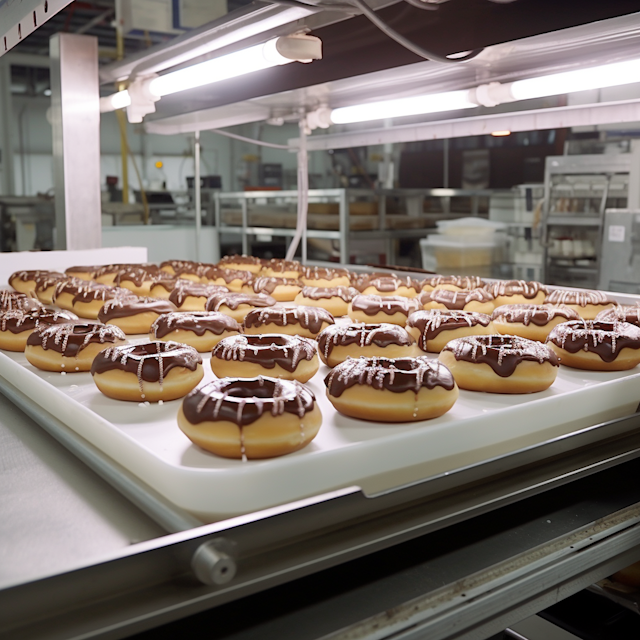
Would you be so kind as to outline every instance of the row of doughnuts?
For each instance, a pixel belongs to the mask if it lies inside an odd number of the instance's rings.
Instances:
[[[275,300],[264,300],[265,296],[260,299],[266,303],[247,314],[247,309],[245,309],[241,300],[251,300],[254,294],[241,292],[234,292],[241,295],[231,298],[224,288],[214,292],[208,288],[212,286],[226,286],[219,283],[196,281],[194,277],[190,278],[181,277],[175,279],[182,282],[173,287],[169,295],[176,290],[180,290],[180,298],[185,299],[191,297],[185,294],[189,287],[200,287],[199,296],[190,296],[204,299],[204,308],[209,306],[210,301],[213,300],[211,308],[217,308],[218,312],[227,310],[239,312],[237,318],[244,321],[244,327],[235,333],[236,337],[230,336],[236,344],[231,348],[227,345],[222,345],[218,350],[220,353],[231,354],[230,357],[221,357],[220,360],[227,363],[236,360],[234,355],[242,351],[247,351],[247,349],[253,353],[257,344],[262,347],[270,343],[268,350],[272,352],[275,342],[287,342],[281,338],[279,340],[276,335],[276,341],[272,338],[265,338],[262,336],[258,336],[258,340],[248,337],[254,333],[264,333],[264,326],[273,325],[265,331],[269,332],[273,331],[277,334],[291,331],[291,335],[295,335],[302,327],[301,323],[296,324],[295,321],[290,320],[287,316],[292,315],[294,310],[289,309],[285,310],[279,307],[275,306]],[[421,364],[419,360],[423,360],[434,363],[424,356],[417,355],[421,352],[415,349],[415,338],[414,341],[413,350],[406,363],[404,360],[405,356],[401,356],[397,358],[389,358],[385,356],[373,356],[362,361],[367,364],[355,366],[351,360],[347,360],[346,363],[338,364],[328,377],[331,376],[332,380],[331,384],[328,384],[327,388],[341,389],[340,394],[329,394],[336,397],[344,395],[348,390],[360,385],[360,381],[375,380],[374,385],[378,384],[379,390],[383,390],[392,393],[402,393],[405,400],[410,394],[416,396],[422,394],[422,384],[426,378],[427,381],[436,379],[441,381],[434,384],[435,388],[446,390],[450,395],[453,391],[451,385],[445,380],[446,374],[442,380],[437,376],[430,374],[430,368]],[[349,286],[354,284],[354,280],[350,279],[348,284],[335,285],[338,287],[344,287],[350,296],[349,304],[347,310],[354,321],[370,321],[372,308],[379,308],[376,313],[382,312],[386,317],[395,317],[397,325],[401,324],[403,318],[408,318],[417,312],[420,313],[420,309],[425,303],[426,298],[429,291],[423,288],[430,285],[422,284],[423,289],[420,291],[408,281],[405,284],[405,279],[392,279],[395,281],[389,282],[389,276],[385,274],[377,277],[360,278],[356,283],[359,286]],[[454,283],[446,282],[444,277],[437,282],[433,282],[434,290],[449,291],[457,295],[451,296],[452,299],[456,299],[456,304],[460,297],[459,293],[463,293],[465,297],[469,294],[463,290],[467,289],[480,288],[473,285],[484,284],[474,281],[458,282],[462,285],[458,290],[448,289],[436,289],[435,287],[455,287]],[[164,329],[167,335],[176,329],[176,325],[180,320],[179,316],[195,314],[176,313],[173,309],[168,312],[157,315],[154,324],[162,325],[164,320]],[[265,275],[259,275],[258,279],[263,277],[268,278],[284,278],[294,280],[299,280],[301,271],[297,271],[298,276],[294,278],[292,273],[285,270],[289,268],[294,271],[294,265],[281,265],[280,270],[275,272],[277,275]],[[423,409],[416,409],[414,406],[409,413],[412,415],[406,419],[422,419],[427,416]],[[333,322],[328,323],[321,323],[316,329],[316,331],[311,331],[311,337],[333,327]],[[188,275],[187,270],[196,270],[193,266],[175,264],[175,269],[180,270],[186,267],[187,271],[182,271],[183,275]],[[306,361],[306,357],[300,357],[300,352],[310,353],[312,352],[304,348],[295,347],[293,350],[298,352],[298,360],[302,359]],[[375,280],[379,280],[378,284],[383,288],[379,290],[377,288],[371,289],[369,284]],[[378,291],[375,295],[379,296],[380,300],[376,300],[365,294]],[[253,327],[252,322],[246,323],[252,313],[257,322]],[[436,363],[435,367],[440,371],[444,372],[446,368],[444,365]],[[404,387],[398,382],[404,378],[414,380],[410,383],[405,381]],[[113,296],[110,300],[127,298],[127,294],[120,294],[121,297]],[[196,324],[208,316],[203,312],[197,312],[202,314],[202,318],[197,318]],[[129,275],[123,274],[125,278],[121,277],[118,283],[122,289],[123,280]],[[383,420],[380,413],[374,412],[376,416],[370,419],[378,419]],[[230,390],[231,397],[237,392],[231,385]],[[323,282],[318,278],[315,283],[330,284],[330,281]],[[303,291],[303,287],[297,286],[299,296]],[[407,285],[403,291],[397,282],[403,282],[402,286]],[[282,345],[285,349],[292,350],[291,345]],[[385,290],[385,287],[395,285],[394,289]],[[343,367],[344,370],[336,373],[337,367]],[[157,358],[152,353],[151,356],[159,362],[163,359]],[[120,302],[110,305],[116,307],[120,307]],[[318,287],[314,287],[307,286],[306,289],[318,289]],[[489,297],[492,295],[490,291],[484,289]],[[226,266],[222,265],[217,267],[226,270]],[[242,285],[244,287],[250,281],[246,278],[246,282]],[[367,407],[371,406],[369,402],[364,402]],[[116,284],[115,276],[111,283]],[[397,379],[399,386],[394,386]],[[226,337],[217,342],[222,343]],[[394,391],[390,391],[389,387],[393,387]],[[249,344],[252,339],[255,344]],[[398,416],[395,420],[403,419]],[[447,401],[451,402],[451,395]],[[307,305],[310,306],[323,306],[321,305]],[[379,330],[374,333],[381,334]],[[504,352],[504,345],[502,345],[502,351]],[[212,356],[212,369],[214,360]],[[243,377],[248,376],[247,371]],[[194,276],[202,277],[195,273]],[[270,287],[274,282],[269,282]],[[226,303],[231,301],[231,306]],[[176,300],[179,294],[175,294]],[[389,355],[391,352],[383,352]],[[408,407],[409,403],[403,403]],[[495,295],[493,300],[498,299]],[[610,301],[607,306],[611,307]],[[476,350],[478,348],[483,349],[476,345]],[[108,284],[105,282],[97,284]],[[319,287],[326,289],[330,287]],[[170,321],[172,315],[174,320]],[[159,282],[162,276],[158,277]],[[173,305],[177,308],[180,305]],[[250,457],[257,457],[252,454]],[[230,307],[235,306],[235,310]],[[261,316],[261,320],[256,319]],[[357,316],[358,312],[362,315]],[[449,378],[452,378],[449,372]],[[279,406],[278,402],[274,403]],[[208,275],[212,275],[211,271]],[[383,380],[387,380],[386,384]],[[226,263],[230,265],[233,263]],[[244,335],[240,332],[243,331]]]

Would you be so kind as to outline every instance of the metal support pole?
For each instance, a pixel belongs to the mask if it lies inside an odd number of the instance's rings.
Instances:
[[[630,152],[631,158],[629,173],[629,183],[627,209],[640,209],[640,140],[632,140]]]
[[[339,221],[340,243],[340,262],[344,265],[348,264],[350,255],[349,250],[350,221],[349,210],[348,193],[346,189],[340,191],[339,202]]]
[[[12,118],[11,69],[10,63],[8,59],[0,59],[0,194],[5,195],[15,195],[15,177],[13,159],[13,146],[12,133],[13,127]]]
[[[201,221],[201,187],[200,164],[200,153],[201,149],[200,142],[200,132],[196,130],[195,134],[194,157],[195,168],[194,169],[194,181],[195,215],[195,247],[196,261],[199,261],[200,257],[200,243]]]
[[[88,249],[101,247],[100,139],[99,85],[98,80],[98,41],[96,37],[59,32],[50,39],[52,107],[53,165],[57,238],[56,249]]]
[[[249,247],[247,231],[248,221],[248,202],[246,197],[241,198],[242,224],[242,251],[243,255],[249,255]]]

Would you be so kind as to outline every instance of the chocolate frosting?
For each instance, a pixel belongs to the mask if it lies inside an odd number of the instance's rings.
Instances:
[[[634,305],[619,305],[602,311],[597,314],[595,320],[607,322],[626,322],[634,325],[640,327],[640,304]]]
[[[272,271],[276,273],[282,273],[292,271],[302,274],[303,268],[300,262],[281,259],[272,259],[265,262],[262,266],[263,269]]]
[[[429,340],[434,340],[441,332],[471,327],[479,325],[487,327],[491,321],[490,315],[475,312],[455,311],[434,309],[432,310],[422,310],[412,313],[407,320],[406,326],[418,329],[421,335],[418,341],[419,346],[425,351]]]
[[[183,305],[187,297],[203,298],[207,299],[217,293],[224,293],[229,291],[226,287],[218,285],[210,285],[192,282],[187,280],[181,280],[171,292],[168,299],[173,304],[178,308]]]
[[[94,274],[94,279],[103,275],[116,273],[130,269],[141,269],[150,274],[156,273],[160,270],[157,265],[150,263],[141,263],[137,264],[123,263],[104,265],[97,268]]]
[[[351,274],[347,269],[341,268],[308,267],[304,267],[302,273],[302,278],[309,280],[330,280],[341,277],[347,277],[351,282]]]
[[[427,279],[422,283],[434,287],[444,285],[451,285],[461,289],[469,290],[485,286],[485,282],[480,278],[476,276],[447,276],[439,275]]]
[[[395,275],[385,274],[386,275],[372,274],[370,277],[363,277],[358,279],[355,286],[360,292],[364,292],[369,287],[373,287],[379,291],[395,291],[402,286],[419,292],[423,289],[421,283],[409,277],[401,278]]]
[[[186,267],[192,267],[196,268],[201,264],[194,261],[184,260],[180,260],[170,259],[172,260],[167,260],[160,263],[159,267],[161,270],[165,267],[169,267],[173,268],[175,272]]]
[[[52,297],[54,303],[58,297],[64,293],[68,293],[75,297],[79,292],[91,289],[107,290],[110,288],[106,285],[100,284],[73,277],[67,276],[64,280],[60,280],[55,286]]]
[[[214,295],[207,300],[205,308],[209,311],[219,311],[220,307],[224,305],[233,310],[237,310],[239,306],[244,304],[255,307],[269,307],[276,304],[276,300],[268,295],[262,294],[228,293],[219,293]]]
[[[171,341],[153,341],[141,344],[113,346],[100,352],[93,361],[91,369],[91,375],[101,374],[111,370],[119,370],[135,374],[138,379],[140,390],[143,391],[143,382],[157,382],[162,386],[165,377],[170,370],[177,367],[186,368],[194,372],[203,361],[195,349],[187,345]]]
[[[41,346],[44,350],[53,350],[67,357],[77,357],[78,353],[90,344],[99,343],[111,343],[125,339],[125,335],[119,328],[112,325],[103,325],[92,323],[61,324],[42,326],[35,330],[27,339],[27,345]]]
[[[280,334],[259,334],[257,335],[237,335],[224,338],[212,349],[212,358],[257,364],[268,369],[272,369],[277,365],[289,372],[294,372],[301,360],[312,360],[316,353],[316,345],[314,341],[300,336],[292,336]]]
[[[337,287],[320,287],[304,286],[301,291],[301,295],[306,298],[314,300],[327,299],[338,297],[346,302],[350,302],[356,295],[360,295],[359,290],[352,287],[339,286]]]
[[[351,303],[353,311],[360,311],[369,316],[373,316],[380,312],[390,316],[399,313],[407,316],[411,313],[418,310],[420,305],[417,299],[398,296],[388,296],[366,295],[361,294],[354,297]]]
[[[424,356],[414,358],[399,358],[395,359],[383,358],[350,358],[335,367],[325,378],[325,384],[330,395],[338,398],[347,389],[356,385],[370,386],[377,390],[387,390],[397,393],[411,391],[417,394],[421,388],[434,389],[437,385],[451,391],[455,386],[454,378],[448,368],[437,360],[432,360]]]
[[[253,275],[250,271],[235,269],[228,269],[215,266],[211,266],[204,271],[203,271],[202,275],[209,280],[215,280],[222,279],[228,284],[235,280],[239,280],[244,284],[250,284],[253,280]]]
[[[503,296],[510,296],[521,295],[528,299],[532,299],[536,297],[540,291],[548,294],[548,289],[539,282],[534,281],[516,280],[507,280],[505,281],[499,281],[491,283],[485,285],[485,289],[491,293],[494,297]]]
[[[298,279],[263,276],[262,276],[254,279],[251,286],[256,293],[272,294],[278,286],[293,286],[302,289],[304,284]]]
[[[18,309],[29,310],[37,309],[43,306],[41,302],[23,293],[6,289],[2,289],[0,292],[0,310]]]
[[[62,281],[68,280],[70,276],[56,272],[47,272],[39,275],[34,278],[36,284],[35,289],[36,293],[44,291],[50,287]]]
[[[580,318],[579,314],[571,308],[564,305],[542,304],[543,305],[523,304],[515,304],[511,305],[503,305],[495,309],[492,315],[493,320],[499,319],[505,323],[516,323],[528,326],[531,324],[542,327],[545,326],[554,319],[558,317],[562,317],[566,320],[576,320]]]
[[[15,279],[16,279],[22,282],[35,281],[37,277],[47,276],[50,272],[46,270],[23,270],[12,273],[8,280],[9,285]]]
[[[91,265],[89,266],[75,266],[65,269],[65,274],[69,275],[73,275],[75,273],[89,273],[93,275],[100,267],[100,265]]]
[[[133,297],[116,297],[106,302],[98,313],[98,319],[102,322],[106,323],[115,318],[120,318],[127,317],[143,313],[151,312],[159,315],[177,311],[176,307],[170,301],[161,299],[132,296]]]
[[[258,327],[270,324],[274,324],[281,327],[294,324],[309,330],[312,333],[316,334],[321,330],[324,323],[331,325],[335,322],[334,317],[327,311],[318,307],[299,306],[294,308],[274,307],[263,309],[255,309],[249,312],[244,320],[244,324],[245,328]]]
[[[253,256],[239,255],[224,256],[217,264],[217,266],[222,267],[228,264],[260,265],[261,265],[265,262],[260,259]]]
[[[228,331],[234,331],[240,333],[242,329],[241,325],[235,320],[229,316],[222,313],[201,311],[203,312],[174,312],[161,315],[155,320],[151,326],[151,333],[157,338],[161,338],[178,329],[189,331],[201,336],[208,332],[220,335]]]
[[[0,330],[18,334],[27,331],[32,331],[41,326],[57,324],[72,323],[78,321],[78,317],[74,314],[67,311],[60,311],[44,307],[30,311],[26,311],[18,309],[0,311]]]
[[[346,346],[355,344],[364,347],[372,344],[379,347],[384,348],[390,345],[409,346],[415,344],[415,340],[407,332],[404,328],[390,323],[370,324],[353,323],[345,325],[331,325],[321,332],[317,338],[319,350],[324,354],[326,360],[335,346]]]
[[[136,299],[137,297],[131,290],[92,283],[88,286],[78,288],[77,293],[73,296],[72,304],[81,303],[87,304],[97,300],[105,302],[109,300],[118,298],[123,299]]]
[[[481,303],[492,302],[494,298],[491,293],[481,288],[477,288],[469,291],[465,290],[454,291],[439,289],[422,293],[419,299],[421,304],[424,305],[430,302],[435,302],[444,305],[447,309],[459,311],[463,310],[466,305],[472,301],[476,301]]]
[[[445,345],[443,350],[452,352],[456,360],[474,363],[487,363],[497,375],[505,378],[511,376],[519,364],[524,361],[535,361],[541,364],[548,362],[554,366],[559,366],[559,360],[555,353],[544,344],[516,336],[491,335],[487,336],[473,336],[454,339]]]
[[[138,287],[142,286],[147,281],[151,280],[151,274],[148,269],[141,267],[134,267],[132,266],[119,270],[114,280],[114,285],[119,285],[123,282],[131,282]]]
[[[186,419],[192,424],[198,424],[207,421],[229,421],[243,427],[256,421],[266,412],[274,416],[290,413],[296,415],[301,419],[314,408],[315,398],[312,391],[298,382],[260,376],[255,378],[227,378],[216,380],[192,391],[183,401],[182,408]]]
[[[612,322],[576,320],[557,325],[549,334],[547,341],[571,353],[576,353],[582,350],[596,354],[605,362],[609,363],[614,361],[621,350],[625,348],[640,349],[640,328],[626,322]]]
[[[546,303],[553,304],[570,304],[585,307],[588,305],[600,305],[615,304],[615,302],[600,291],[580,290],[568,290],[556,289],[549,294],[545,300]]]

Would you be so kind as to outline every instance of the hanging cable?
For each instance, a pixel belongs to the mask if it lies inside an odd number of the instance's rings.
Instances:
[[[459,64],[470,60],[474,58],[482,52],[483,48],[476,49],[460,57],[452,58],[442,56],[427,50],[408,39],[393,29],[383,20],[362,0],[350,0],[350,2],[360,9],[365,16],[386,35],[410,51],[427,60],[451,64]]]
[[[294,149],[294,148],[287,145],[283,145],[279,144],[266,142],[255,139],[250,138],[229,132],[217,129],[208,129],[208,131],[227,137],[249,143],[271,148],[286,150],[290,151]]]
[[[305,2],[302,0],[267,0],[273,4],[309,8],[309,9],[314,8],[320,10],[336,11],[350,14],[357,15],[357,10],[352,6],[348,4],[342,4],[338,3],[334,4],[328,3],[320,3],[316,4],[309,2]]]
[[[285,260],[293,260],[307,225],[308,193],[308,162],[306,120],[303,115],[300,120],[300,144],[297,155],[297,163],[298,167],[297,174],[297,201],[298,201],[296,230],[285,256]],[[303,247],[303,261],[306,252]]]

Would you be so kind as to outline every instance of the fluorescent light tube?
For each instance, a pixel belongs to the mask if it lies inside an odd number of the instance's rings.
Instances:
[[[127,90],[123,90],[107,96],[100,98],[100,112],[108,112],[127,107],[131,104],[131,96]]]
[[[514,100],[522,100],[603,88],[640,82],[640,60],[631,60],[623,62],[576,70],[529,79],[514,81],[509,87]]]
[[[275,38],[265,43],[219,57],[179,70],[152,79],[149,84],[149,89],[151,93],[159,97],[239,76],[260,70],[293,62],[298,58],[287,57],[280,52],[279,39],[286,42],[287,38]]]
[[[337,108],[331,110],[330,119],[335,124],[343,124],[432,113],[470,108],[474,108],[479,105],[470,99],[468,90],[457,91],[426,95]]]

